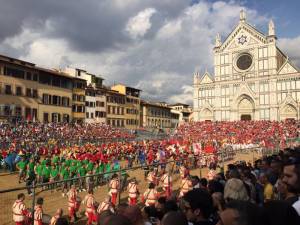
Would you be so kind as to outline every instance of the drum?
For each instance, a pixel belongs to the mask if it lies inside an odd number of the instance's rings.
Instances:
[[[43,225],[49,225],[51,221],[51,216],[47,214],[43,214],[42,217],[42,221]]]

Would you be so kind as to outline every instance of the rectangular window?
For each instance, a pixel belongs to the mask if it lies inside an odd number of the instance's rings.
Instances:
[[[47,94],[43,94],[43,96],[42,100],[43,104],[49,104],[49,95]]]
[[[67,97],[62,97],[62,105],[66,107],[70,106],[69,105],[69,98]]]
[[[18,86],[16,88],[16,95],[18,96],[22,96],[22,87]]]
[[[38,98],[38,93],[36,89],[32,89],[32,97],[34,98]]]
[[[30,88],[26,88],[26,96],[28,97],[32,97],[31,90]]]
[[[5,85],[5,94],[10,95],[12,95],[12,90],[11,85]]]
[[[296,80],[296,89],[300,89],[300,80]]]
[[[4,115],[6,116],[10,116],[11,114],[11,110],[9,105],[5,105],[4,108]]]
[[[43,122],[45,123],[49,123],[49,113],[43,113]]]
[[[57,105],[58,103],[58,96],[53,95],[52,98],[52,103],[53,105]]]
[[[286,86],[287,90],[290,90],[291,89],[291,85],[289,80],[286,81]]]
[[[296,84],[295,80],[292,80],[291,83],[291,89],[293,89],[294,91]]]
[[[270,118],[270,110],[268,109],[261,109],[260,112],[260,119],[263,120],[269,120]]]
[[[89,116],[89,112],[86,112],[86,117],[88,120]]]
[[[15,109],[15,116],[20,117],[22,116],[22,110],[21,106],[16,106]]]
[[[25,109],[25,118],[28,120],[32,120],[31,109],[27,107]]]
[[[37,110],[38,109],[34,108],[32,110],[32,118],[35,120],[37,120]]]
[[[93,120],[94,116],[94,113],[91,113],[91,117]]]
[[[266,47],[262,48],[259,48],[259,58],[264,58],[268,57],[268,48]]]
[[[32,73],[30,72],[26,72],[26,80],[32,80]]]
[[[38,81],[38,75],[39,74],[35,73],[33,75],[33,81]]]
[[[262,59],[264,60],[259,60],[259,68],[257,69],[262,70],[267,70],[268,68],[268,60],[266,59]]]

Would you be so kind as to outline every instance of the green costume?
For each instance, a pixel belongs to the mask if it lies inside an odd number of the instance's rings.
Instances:
[[[24,171],[26,167],[27,164],[26,161],[21,161],[17,163],[17,167],[21,169],[20,170]]]

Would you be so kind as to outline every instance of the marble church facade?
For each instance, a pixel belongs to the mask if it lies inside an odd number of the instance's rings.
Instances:
[[[194,121],[206,121],[204,120],[219,121],[254,120],[282,120],[290,118],[299,119],[300,107],[300,74],[298,69],[289,59],[277,46],[277,38],[273,21],[269,21],[268,34],[263,34],[247,22],[245,12],[241,10],[239,23],[226,39],[222,42],[220,35],[217,35],[214,50],[214,76],[207,72],[201,75],[197,72],[194,75],[194,97],[193,101]]]

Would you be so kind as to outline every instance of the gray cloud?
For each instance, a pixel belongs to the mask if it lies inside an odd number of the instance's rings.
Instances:
[[[38,1],[30,0],[0,0],[1,4],[6,6],[0,8],[0,26],[5,26],[0,35],[0,51],[4,54],[30,61],[46,67],[62,67],[68,65],[85,69],[91,73],[100,74],[104,77],[107,84],[119,82],[142,89],[144,98],[160,101],[175,102],[179,101],[191,103],[192,97],[192,75],[196,68],[203,72],[205,68],[212,69],[212,52],[215,34],[219,31],[224,39],[238,21],[239,12],[242,6],[234,2],[226,3],[222,2],[210,3],[206,1],[201,1],[197,4],[192,5],[186,0],[149,0],[145,1],[137,0],[77,0],[75,4],[73,0],[42,0]],[[127,22],[148,8],[155,9],[155,13],[149,19],[150,26],[136,38],[132,37],[126,29]],[[258,15],[255,10],[246,9],[250,22],[255,22],[258,26],[262,25],[267,26],[265,17]]]

